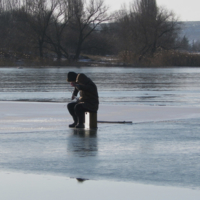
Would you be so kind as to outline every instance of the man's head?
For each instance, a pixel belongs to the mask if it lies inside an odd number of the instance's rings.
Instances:
[[[68,82],[76,82],[76,79],[78,74],[74,72],[68,72],[67,79]]]

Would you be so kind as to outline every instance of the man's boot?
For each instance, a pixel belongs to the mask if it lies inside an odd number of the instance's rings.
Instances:
[[[77,118],[78,117],[74,116],[73,115],[74,123],[70,124],[69,127],[70,128],[75,128],[78,122]]]
[[[84,112],[80,114],[79,113],[78,120],[79,121],[78,125],[74,126],[77,128],[85,128],[84,124],[85,118],[85,113]]]

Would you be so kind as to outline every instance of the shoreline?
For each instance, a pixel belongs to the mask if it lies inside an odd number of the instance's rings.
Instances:
[[[85,63],[81,64],[69,65],[50,65],[35,65],[31,66],[25,65],[21,65],[5,66],[1,66],[0,64],[0,69],[5,68],[14,68],[23,69],[34,68],[38,69],[49,68],[68,68],[75,67],[79,68],[83,67],[92,68],[101,68],[106,67],[111,68],[115,67],[122,68],[139,68],[143,69],[148,68],[146,69],[153,68],[163,69],[166,68],[199,68],[200,66],[142,66],[128,65],[112,64],[108,65],[96,64],[91,64],[85,65]]]

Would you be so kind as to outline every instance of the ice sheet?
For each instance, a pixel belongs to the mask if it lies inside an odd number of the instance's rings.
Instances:
[[[69,130],[68,125],[71,121],[71,117],[67,111],[66,104],[62,103],[5,102],[0,102],[0,122],[1,144],[0,152],[1,170],[5,171],[9,169],[28,173],[53,174],[60,174],[61,177],[37,175],[10,173],[0,172],[0,186],[4,192],[0,192],[0,199],[13,199],[13,195],[18,199],[26,199],[32,197],[35,199],[55,199],[55,196],[60,195],[60,199],[67,199],[69,196],[79,200],[85,194],[86,199],[90,199],[90,194],[101,198],[102,191],[106,191],[103,199],[122,199],[120,195],[127,197],[147,200],[160,199],[196,199],[200,195],[199,190],[191,190],[193,186],[199,188],[199,135],[198,120],[193,124],[172,123],[158,123],[154,125],[151,123],[145,126],[136,123],[168,121],[183,119],[200,118],[200,108],[198,107],[138,106],[130,106],[100,105],[98,113],[98,120],[131,121],[136,124],[132,126],[121,127],[120,125],[114,126],[100,126],[98,134],[90,137],[76,133],[76,130]],[[82,176],[90,179],[105,180],[128,180],[127,182],[89,181],[84,182],[81,186],[65,177],[75,177]],[[137,182],[161,185],[184,186],[188,188],[157,186],[133,183],[133,180]],[[120,131],[124,129],[124,133]],[[79,190],[78,194],[75,192]]]
[[[0,172],[0,189],[1,187],[0,199],[5,200],[11,200],[15,199],[26,200],[53,200],[57,199],[62,200],[70,199],[77,200],[79,199],[84,200],[111,200],[109,199],[122,200],[122,199],[131,200],[135,199],[142,200],[156,200],[154,199],[163,200],[184,200],[199,199],[200,194],[200,190],[195,190],[186,188],[170,187],[156,186],[150,185],[121,182],[97,181],[90,180],[80,183],[75,180],[77,179],[72,179],[64,177],[29,174],[16,173],[10,172]]]
[[[0,132],[12,132],[25,131],[64,130],[68,128],[68,124],[72,121],[71,117],[69,114],[65,103],[48,103],[26,102],[0,102]],[[98,121],[131,121],[134,123],[152,122],[170,120],[180,119],[195,118],[200,117],[200,107],[191,107],[161,106],[142,106],[144,105],[137,106],[115,105],[100,105],[98,113]]]

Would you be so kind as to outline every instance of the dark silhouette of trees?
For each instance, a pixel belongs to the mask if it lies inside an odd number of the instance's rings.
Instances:
[[[51,19],[51,23],[46,34],[46,41],[49,45],[49,50],[50,50],[55,53],[57,57],[57,61],[61,61],[62,56],[64,56],[68,59],[70,58],[68,50],[66,43],[67,33],[70,16],[68,10],[69,12],[68,4],[66,0],[61,0],[63,1],[58,1],[58,6],[55,13],[54,14]]]
[[[108,22],[111,18],[112,17],[107,14],[108,8],[108,7],[104,5],[104,1],[102,0],[91,0],[87,3],[86,4],[84,0],[69,0],[69,9],[71,13],[70,15],[71,17],[69,21],[70,28],[73,30],[76,36],[75,58],[76,59],[78,59],[82,49],[83,44],[88,37],[96,30],[98,26],[104,22]]]
[[[24,28],[28,29],[31,37],[31,40],[36,44],[38,45],[35,47],[39,49],[39,54],[40,58],[44,58],[44,47],[46,39],[46,35],[51,22],[51,18],[53,17],[54,12],[57,8],[58,2],[54,0],[49,1],[45,0],[26,0],[26,3],[21,10],[22,11],[21,16],[21,20],[22,22],[23,20],[26,25]]]
[[[123,50],[127,50],[133,52],[133,54],[137,56],[139,61],[147,57],[153,57],[155,53],[159,50],[164,49],[166,50],[175,48],[175,43],[179,33],[180,28],[179,23],[172,12],[169,12],[164,9],[158,7],[155,0],[138,0],[130,6],[130,10],[125,12],[121,13],[121,17],[118,20],[118,26],[120,27],[119,34],[120,39],[125,46]]]
[[[180,49],[182,51],[199,49],[199,44],[196,43],[192,48],[187,38],[179,36],[181,25],[173,13],[163,8],[157,6],[156,0],[137,0],[131,3],[128,9],[124,8],[118,11],[113,15],[109,14],[108,8],[105,4],[104,0],[0,0],[0,49],[4,55],[11,59],[28,58],[26,57],[39,58],[38,60],[51,59],[57,59],[59,64],[64,56],[68,61],[78,60],[81,54],[106,55],[108,54],[113,55],[122,55],[126,58],[139,62],[153,58],[163,51],[174,50]]]

